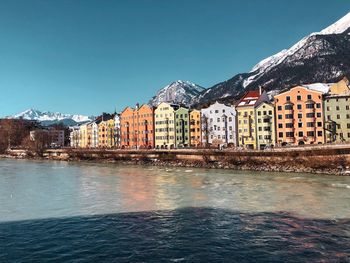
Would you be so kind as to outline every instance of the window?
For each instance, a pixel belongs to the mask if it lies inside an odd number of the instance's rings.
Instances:
[[[304,136],[302,131],[298,133],[299,138],[300,137],[303,137]]]
[[[279,137],[282,138],[283,136],[283,132],[279,132]]]
[[[278,115],[278,119],[282,119],[282,115]]]
[[[286,96],[286,101],[290,101],[290,96]]]
[[[302,128],[303,124],[302,126],[303,123],[299,122],[298,124],[298,128]]]
[[[294,133],[292,132],[286,132],[286,137],[289,138],[294,137]]]
[[[316,113],[316,114],[319,119],[321,117],[321,113],[319,112]]]
[[[293,128],[293,123],[287,123],[285,124],[286,128]]]
[[[258,116],[262,115],[261,114],[260,110],[259,112],[258,110]]]
[[[321,104],[319,103],[317,103],[316,106],[316,108],[321,108]]]
[[[299,94],[297,97],[297,100],[301,101],[299,100],[301,100],[301,96]]]
[[[307,122],[307,127],[314,127],[314,123],[312,122]]]
[[[279,123],[278,126],[278,128],[283,128],[283,124]]]
[[[289,104],[287,105],[285,105],[285,110],[292,110],[293,108],[293,106]]]
[[[338,106],[336,106],[336,110],[339,111],[340,109],[340,107]]]
[[[312,99],[312,95],[308,94],[310,95],[307,95],[307,99],[310,100]]]
[[[315,135],[314,136],[314,131],[307,131],[307,136],[310,137],[314,137]]]
[[[288,119],[293,119],[293,114],[285,114],[285,118]]]
[[[350,106],[349,108],[349,105],[346,105],[346,110],[349,110]]]
[[[277,108],[278,110],[282,110],[282,106],[278,106]]]
[[[322,127],[322,122],[317,122],[317,127]]]
[[[323,132],[322,131],[318,131],[317,134],[318,137],[322,137],[323,136]]]
[[[338,113],[337,115],[337,119],[340,119],[340,115]]]
[[[315,114],[313,113],[306,113],[306,117],[309,118],[314,118],[315,116]]]
[[[302,113],[298,113],[298,118],[301,119],[302,117]]]
[[[298,104],[297,107],[298,110],[301,110],[302,109],[302,105],[300,104]]]

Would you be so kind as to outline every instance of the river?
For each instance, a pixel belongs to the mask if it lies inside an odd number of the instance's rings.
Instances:
[[[306,262],[350,262],[350,177],[300,174],[249,172],[223,170],[123,165],[45,161],[12,160],[0,159],[0,262]]]

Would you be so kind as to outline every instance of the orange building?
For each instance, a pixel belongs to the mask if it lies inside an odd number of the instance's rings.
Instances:
[[[137,107],[134,109],[130,107],[125,108],[120,117],[121,147],[126,148],[154,148],[154,110],[152,106],[146,105],[142,105],[141,107]]]
[[[285,145],[289,144],[293,145],[314,144],[325,143],[324,130],[323,101],[322,103],[323,93],[320,89],[316,90],[309,88],[306,86],[297,86],[287,91],[275,96],[276,124],[276,129],[277,143],[281,145]]]

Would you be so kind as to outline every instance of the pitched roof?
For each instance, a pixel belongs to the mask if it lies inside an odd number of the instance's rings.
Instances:
[[[257,90],[253,91],[249,91],[240,99],[236,105],[236,107],[250,106],[254,106],[258,100],[260,96],[260,92]]]

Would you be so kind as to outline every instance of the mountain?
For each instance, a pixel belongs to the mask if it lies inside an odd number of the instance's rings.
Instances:
[[[261,86],[268,91],[279,91],[299,84],[319,82],[336,82],[344,76],[350,77],[350,12],[342,18],[322,31],[313,33],[305,37],[290,48],[284,50],[261,61],[253,67],[250,72],[238,74],[226,81],[217,84],[203,92],[194,98],[193,104],[203,104],[211,101],[237,98],[248,90],[253,90]]]
[[[17,119],[22,118],[28,120],[35,120],[41,123],[42,125],[47,126],[55,124],[61,123],[66,126],[72,126],[90,121],[94,119],[94,117],[81,115],[64,114],[56,112],[42,111],[44,112],[34,109],[29,109],[25,111],[9,117],[7,118],[12,118]]]
[[[191,105],[192,99],[198,95],[206,89],[196,84],[186,81],[178,80],[166,86],[158,91],[156,95],[147,103],[153,106],[156,106],[162,102],[168,102],[178,104]]]

